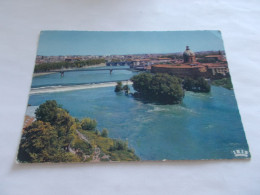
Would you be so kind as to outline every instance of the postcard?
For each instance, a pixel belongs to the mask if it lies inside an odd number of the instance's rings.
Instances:
[[[222,38],[220,31],[139,31],[135,32],[85,31],[41,31],[32,81],[17,158],[18,163],[75,162],[152,161],[179,160],[232,159],[250,159],[250,153],[235,97]]]

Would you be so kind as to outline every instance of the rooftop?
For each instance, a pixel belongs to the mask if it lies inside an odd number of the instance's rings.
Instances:
[[[200,68],[204,67],[215,68],[220,67],[227,68],[227,64],[215,63],[200,63],[198,64],[171,64],[173,65],[169,64],[162,64],[152,65],[153,67],[170,68],[180,69],[184,68],[182,69],[193,68]]]
[[[160,64],[156,65],[152,65],[152,67],[156,67],[167,68],[184,69],[199,68],[204,67],[206,66],[199,65],[195,65],[179,64],[174,65],[164,64]]]

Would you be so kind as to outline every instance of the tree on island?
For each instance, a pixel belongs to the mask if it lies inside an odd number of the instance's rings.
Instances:
[[[122,82],[120,81],[118,81],[114,91],[117,92],[121,92],[123,88]]]
[[[189,77],[187,78],[185,78],[183,84],[183,88],[188,91],[199,92],[210,92],[210,86],[207,81],[203,78],[202,77],[195,79],[193,79]]]
[[[129,86],[128,85],[124,85],[123,87],[123,91],[124,90],[126,95],[128,95],[130,90]]]
[[[153,75],[148,73],[142,73],[140,74],[135,76],[131,78],[132,83],[133,81],[133,86],[136,91],[137,91],[134,95],[150,101],[154,101],[165,104],[176,104],[181,102],[184,96],[184,92],[181,85],[181,79],[178,78],[174,76],[172,76],[168,74],[157,74]]]

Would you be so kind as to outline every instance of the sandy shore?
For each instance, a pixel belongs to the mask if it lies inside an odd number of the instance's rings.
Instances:
[[[117,83],[115,82],[106,82],[106,83],[88,84],[77,85],[65,86],[52,86],[48,87],[32,88],[30,92],[30,95],[34,94],[47,93],[59,92],[70,91],[86,89],[98,88],[107,87],[111,87],[116,86]],[[130,81],[122,81],[122,84],[125,85],[131,85],[134,84]]]
[[[99,67],[105,67],[106,66],[105,63],[103,63],[101,64],[88,66],[84,66],[80,68],[73,68],[64,69],[62,70],[67,70],[82,69],[90,68]],[[33,73],[33,77],[41,76],[51,74],[58,73],[56,72],[41,72],[39,73]],[[53,71],[58,71],[61,69],[56,69]]]
[[[56,72],[42,72],[40,73],[33,73],[33,77],[41,76],[50,74],[54,74]]]

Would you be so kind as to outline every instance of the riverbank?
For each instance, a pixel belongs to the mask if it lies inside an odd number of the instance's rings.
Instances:
[[[228,78],[224,78],[216,80],[214,80],[212,81],[212,85],[224,87],[225,88],[231,90],[233,89],[233,85],[232,84],[231,79],[229,76]]]
[[[112,87],[116,86],[117,82],[106,82],[104,83],[85,84],[79,85],[59,86],[50,86],[46,87],[32,88],[30,92],[30,95],[35,94],[48,93],[61,92],[70,91],[86,89],[98,88],[107,87]],[[122,81],[122,84],[125,85],[132,85],[132,82],[130,81]]]
[[[42,72],[40,73],[33,73],[33,77],[36,77],[45,75],[54,74],[56,72]]]
[[[49,72],[45,72],[33,73],[33,77],[36,77],[46,75],[53,74],[57,72],[51,72],[54,71],[68,70],[72,70],[79,69],[77,70],[91,68],[100,67],[104,67],[107,65],[104,63],[102,63],[100,64],[88,66],[87,65],[80,68],[74,68],[60,69],[56,69]]]

